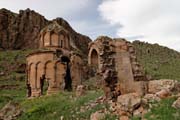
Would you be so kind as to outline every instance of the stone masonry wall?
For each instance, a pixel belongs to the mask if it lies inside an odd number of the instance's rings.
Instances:
[[[104,36],[102,36],[97,38],[94,42],[90,43],[89,46],[90,50],[88,60],[90,64],[91,62],[91,55],[92,49],[96,50],[98,54],[99,63],[98,68],[98,74],[101,76],[104,88],[104,92],[105,92],[107,98],[112,98],[116,99],[118,95],[134,92],[139,93],[140,95],[144,94],[145,90],[145,85],[144,81],[146,80],[141,68],[141,67],[138,63],[136,58],[135,51],[131,43],[123,39],[112,39],[108,37]]]

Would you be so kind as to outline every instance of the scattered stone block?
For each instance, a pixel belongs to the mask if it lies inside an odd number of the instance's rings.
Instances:
[[[100,112],[101,111],[96,111],[96,112],[91,114],[90,119],[91,120],[104,120],[105,116],[105,114]]]
[[[84,85],[78,85],[76,89],[76,96],[78,97],[84,95],[86,90]]]
[[[172,105],[172,107],[177,108],[175,109],[180,109],[180,96]]]

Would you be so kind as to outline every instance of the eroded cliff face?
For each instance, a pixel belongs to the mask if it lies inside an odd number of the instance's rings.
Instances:
[[[9,46],[9,31],[8,29],[10,25],[13,21],[11,20],[14,20],[16,16],[16,14],[12,13],[9,11],[5,9],[1,9],[0,12],[0,47],[3,48],[8,48]]]
[[[0,49],[6,50],[8,49],[12,50],[21,49],[33,49],[38,48],[39,44],[39,34],[41,30],[42,29],[47,25],[53,21],[50,21],[45,18],[45,17],[34,11],[29,9],[19,11],[19,14],[17,14],[5,9],[0,9]],[[71,37],[75,48],[79,49],[82,53],[86,54],[88,51],[88,44],[91,40],[89,37],[82,35],[74,31],[70,25],[65,20],[61,18],[56,18],[58,19],[55,19],[58,23],[70,32]]]
[[[24,11],[20,10],[19,13],[19,14],[12,13],[12,12],[5,9],[1,9],[0,12],[0,44],[2,49],[20,49],[33,48],[37,48],[38,46],[38,38],[39,32],[44,26],[48,24],[48,21],[42,16],[34,11],[29,10],[31,9],[27,9]]]

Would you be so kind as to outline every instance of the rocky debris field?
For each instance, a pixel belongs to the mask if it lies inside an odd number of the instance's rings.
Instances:
[[[152,108],[157,106],[157,103],[161,101],[162,100],[170,98],[174,98],[176,99],[171,106],[176,109],[179,109],[180,107],[180,90],[179,88],[180,82],[176,81],[177,80],[162,79],[160,80],[153,80],[148,83],[148,93],[143,96],[143,97],[138,95],[137,93],[132,93],[121,95],[119,96],[115,102],[111,100],[107,101],[106,102],[110,107],[107,111],[107,109],[99,111],[97,111],[91,115],[91,120],[101,120],[101,118],[103,118],[105,113],[110,113],[115,115],[119,117],[120,120],[129,120],[133,118],[134,117],[138,118],[142,120],[146,120],[145,116],[149,111],[150,113]],[[105,101],[102,96],[100,103],[101,103],[105,102]]]

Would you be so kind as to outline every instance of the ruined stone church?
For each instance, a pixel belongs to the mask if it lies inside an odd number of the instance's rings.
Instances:
[[[76,50],[72,49],[71,37],[70,33],[56,22],[53,22],[41,30],[39,42],[39,50],[33,52],[27,56],[27,83],[29,90],[29,96],[33,97],[37,97],[43,94],[43,87],[44,82],[48,83],[47,86],[47,94],[51,94],[56,93],[63,90],[71,90],[75,89],[79,85],[81,85],[83,80],[86,76],[83,70],[84,67],[89,66],[95,69],[95,73],[101,77],[106,95],[111,97],[120,95],[121,94],[125,94],[130,92],[134,92],[138,93],[142,95],[146,92],[146,78],[140,65],[138,64],[135,53],[135,49],[133,48],[132,44],[124,39],[112,39],[108,37],[103,36],[99,37],[94,41],[89,44],[89,53],[85,58],[76,52]],[[87,64],[84,59],[88,60]]]
[[[41,95],[42,91],[41,86],[41,82],[44,76],[44,78],[48,83],[47,94],[56,93],[61,90],[65,89],[70,90],[77,86],[79,84],[81,84],[82,76],[82,68],[83,62],[81,56],[71,50],[70,40],[70,36],[68,32],[61,26],[56,22],[53,22],[53,23],[47,26],[41,31],[40,36],[40,43],[39,50],[28,55],[27,58],[27,75],[28,77],[27,84],[29,84],[31,89],[31,96],[36,97]]]

